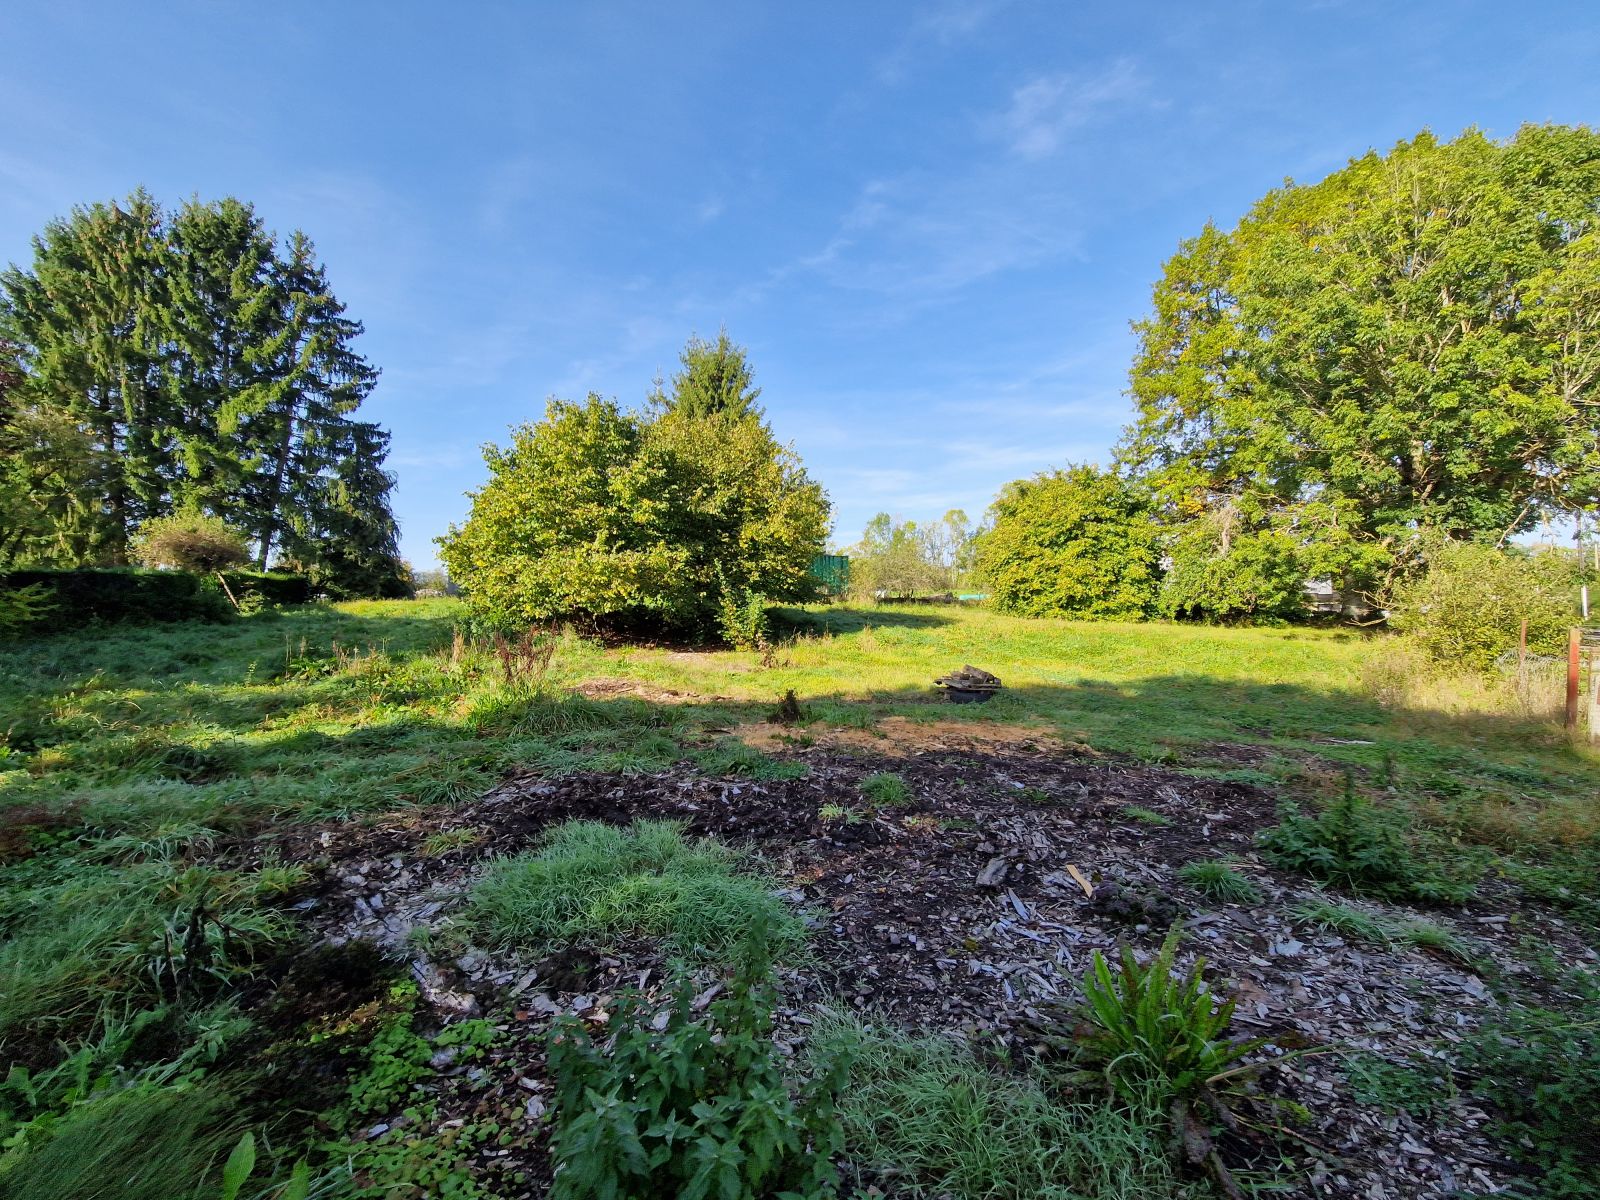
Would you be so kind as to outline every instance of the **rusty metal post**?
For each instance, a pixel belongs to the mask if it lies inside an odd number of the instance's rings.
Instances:
[[[1575,729],[1577,722],[1580,661],[1581,631],[1579,627],[1571,627],[1569,631],[1569,639],[1566,690],[1565,725],[1567,729]]]

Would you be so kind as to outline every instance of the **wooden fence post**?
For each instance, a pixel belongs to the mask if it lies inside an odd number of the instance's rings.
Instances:
[[[1569,730],[1575,728],[1577,723],[1580,659],[1581,631],[1579,627],[1570,627],[1569,634],[1565,713],[1565,725]]]
[[[1591,744],[1600,743],[1600,649],[1591,648],[1589,656],[1589,678],[1588,737]]]

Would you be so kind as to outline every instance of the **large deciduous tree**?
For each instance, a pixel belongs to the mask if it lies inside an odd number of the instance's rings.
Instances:
[[[1154,313],[1137,327],[1141,344],[1131,379],[1138,417],[1121,450],[1122,459],[1153,486],[1170,520],[1227,514],[1242,539],[1260,534],[1305,548],[1311,569],[1366,588],[1376,585],[1423,528],[1461,539],[1502,541],[1546,515],[1595,507],[1600,480],[1600,135],[1588,128],[1526,127],[1505,143],[1471,131],[1450,142],[1424,134],[1384,154],[1370,153],[1313,186],[1287,185],[1266,195],[1231,232],[1208,226],[1169,261],[1154,294]]]
[[[809,598],[813,588],[808,569],[826,534],[829,506],[822,488],[808,477],[794,452],[775,440],[754,400],[740,353],[746,403],[707,407],[668,396],[637,414],[592,394],[582,403],[552,400],[542,421],[514,428],[511,446],[484,448],[491,478],[473,497],[469,519],[440,540],[442,558],[474,610],[490,625],[508,627],[555,618],[572,618],[630,630],[702,635],[714,633],[726,600],[737,608],[748,596],[783,602]]]

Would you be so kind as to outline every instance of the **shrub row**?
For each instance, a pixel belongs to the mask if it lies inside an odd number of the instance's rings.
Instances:
[[[43,570],[24,569],[0,573],[0,593],[16,593],[32,586],[43,601],[33,606],[33,616],[15,632],[45,633],[74,629],[96,621],[148,622],[227,619],[232,610],[213,578],[183,572],[119,569]],[[230,572],[224,575],[232,594],[242,602],[248,596],[258,597],[261,604],[276,606],[306,603],[311,599],[309,582],[304,577],[274,573]]]

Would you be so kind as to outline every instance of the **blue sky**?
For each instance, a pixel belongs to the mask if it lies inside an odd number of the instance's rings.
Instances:
[[[1105,461],[1130,411],[1123,393],[1137,319],[1166,256],[1209,217],[1227,225],[1285,176],[1308,181],[1426,127],[1448,136],[1471,124],[1507,136],[1522,122],[1600,120],[1600,12],[1592,3],[1064,3],[982,0],[711,4],[235,3],[87,4],[48,0],[0,11],[0,260],[26,260],[30,234],[74,204],[148,187],[165,201],[232,194],[253,201],[273,228],[311,234],[383,375],[365,413],[391,429],[404,553],[421,567],[436,561],[431,539],[467,513],[464,492],[483,481],[479,445],[542,413],[545,398],[596,391],[636,405],[690,335],[726,329],[749,348],[771,422],[830,491],[843,544],[878,510],[921,520],[958,505],[977,517],[1003,482],[1070,461]]]

